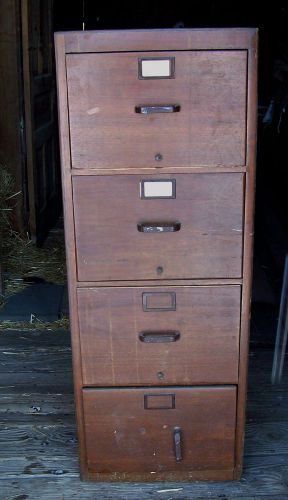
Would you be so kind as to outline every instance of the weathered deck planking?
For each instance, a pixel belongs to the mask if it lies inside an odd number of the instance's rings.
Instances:
[[[251,352],[250,361],[244,469],[241,481],[223,483],[219,482],[135,483],[86,483],[79,480],[78,449],[75,424],[70,342],[68,332],[0,332],[0,500],[71,500],[154,500],[222,499],[227,500],[288,500],[288,378],[285,372],[283,384],[273,387],[270,382],[272,350],[257,349]]]

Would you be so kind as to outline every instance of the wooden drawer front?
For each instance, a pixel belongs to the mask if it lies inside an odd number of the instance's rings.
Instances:
[[[240,286],[236,286],[184,287],[165,287],[143,288],[134,287],[120,288],[115,287],[88,289],[78,289],[78,302],[83,381],[84,385],[119,385],[180,384],[238,383],[239,320],[240,312]]]
[[[73,168],[118,168],[153,167],[157,164],[155,154],[162,154],[161,166],[175,167],[197,165],[245,165],[246,113],[246,82],[247,52],[240,51],[186,51],[180,52],[71,54],[66,56],[67,66],[68,92],[72,163]],[[161,59],[173,58],[175,65],[175,78],[142,79],[138,77],[138,66],[140,58]],[[135,112],[135,106],[180,105],[180,111],[145,114]]]
[[[236,393],[235,387],[220,387],[214,388],[178,388],[112,389],[87,389],[83,391],[87,461],[89,469],[96,472],[153,472],[204,469],[226,469],[234,467],[234,448]],[[178,447],[174,442],[178,439]]]
[[[243,190],[243,173],[196,174],[158,175],[156,179],[174,179],[176,184],[176,197],[168,199],[141,199],[139,192],[140,181],[146,178],[136,175],[106,176],[73,176],[73,187],[78,277],[78,281],[124,280],[241,277]],[[175,232],[165,232],[149,233],[138,231],[142,224],[160,224],[160,230],[162,223],[167,223],[175,228]]]

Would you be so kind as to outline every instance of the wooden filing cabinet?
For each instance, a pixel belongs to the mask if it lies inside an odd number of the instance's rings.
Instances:
[[[147,30],[68,32],[55,34],[61,153],[75,392],[82,478],[102,480],[237,479],[241,474],[244,433],[251,284],[256,127],[257,32],[253,29]]]

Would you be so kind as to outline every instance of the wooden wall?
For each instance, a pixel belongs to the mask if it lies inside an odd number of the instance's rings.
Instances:
[[[23,230],[26,224],[25,181],[25,158],[23,154],[23,146],[24,142],[21,129],[24,123],[22,109],[21,87],[20,28],[20,3],[16,0],[0,0],[0,108],[0,168],[6,167],[15,178],[15,192],[21,191],[21,193],[17,198],[17,204],[14,211],[13,224],[16,230]]]

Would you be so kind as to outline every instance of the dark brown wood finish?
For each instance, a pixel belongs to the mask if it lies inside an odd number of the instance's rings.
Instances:
[[[85,441],[83,423],[82,388],[81,356],[78,323],[76,287],[77,283],[76,272],[75,247],[75,242],[73,212],[72,185],[72,180],[70,174],[71,157],[70,157],[68,112],[67,99],[66,64],[65,63],[65,39],[64,35],[56,35],[55,40],[57,79],[58,107],[60,139],[60,150],[62,177],[63,201],[65,228],[65,240],[68,280],[69,304],[69,310],[71,329],[74,389],[78,436],[79,442],[80,466],[80,473],[84,478],[87,474],[87,469],[85,457],[86,453]]]
[[[27,173],[27,185],[28,189],[27,198],[29,202],[29,232],[33,240],[39,244],[43,242],[49,231],[56,223],[62,210],[61,187],[59,164],[59,157],[57,111],[55,73],[52,40],[53,42],[53,1],[40,2],[36,0],[22,0],[21,5],[21,24],[22,48],[23,74],[23,99],[25,107],[25,117],[23,125],[25,130],[25,169]]]
[[[131,53],[73,54],[67,56],[67,72],[72,163],[72,168],[126,168],[162,166],[175,168],[183,166],[202,165],[245,165],[246,78],[247,51],[211,51]],[[167,79],[163,78],[143,80],[138,78],[138,61],[140,57],[157,59],[175,57],[175,78]],[[162,113],[142,114],[134,111],[139,106],[157,106],[162,105],[180,105],[180,111],[175,113]]]
[[[86,281],[152,279],[212,278],[242,277],[242,224],[243,202],[243,174],[180,174],[163,176],[155,174],[154,179],[176,179],[176,199],[140,199],[140,182],[145,176],[108,176],[94,177],[84,176],[73,178],[73,192],[76,239],[78,281]],[[140,223],[155,223],[161,226],[161,222],[181,223],[181,229],[176,232],[146,233],[139,232],[136,226]]]
[[[180,387],[162,388],[150,387],[138,389],[101,389],[97,390],[87,389],[83,391],[85,418],[85,428],[87,447],[87,461],[89,470],[93,472],[111,473],[139,471],[154,474],[170,471],[185,471],[204,469],[231,469],[234,464],[234,446],[236,403],[236,387],[216,387],[178,388]],[[177,461],[174,438],[175,428],[180,431],[180,454],[181,460]],[[155,400],[150,408],[145,407],[145,397]],[[175,407],[168,407],[173,395],[175,399]]]
[[[247,109],[248,113],[247,118],[247,160],[248,170],[246,176],[245,206],[243,258],[243,282],[241,328],[239,365],[239,377],[237,415],[236,440],[236,456],[235,479],[239,479],[241,477],[243,462],[243,455],[246,401],[248,362],[250,326],[250,312],[252,288],[252,279],[254,220],[255,185],[256,163],[256,152],[257,132],[256,128],[257,120],[257,74],[258,52],[258,31],[254,31],[253,42],[248,59],[248,98]]]
[[[219,29],[215,28],[197,29],[184,29],[166,29],[132,30],[88,31],[84,33],[78,31],[61,33],[65,36],[65,53],[106,52],[139,51],[174,50],[225,50],[242,50],[253,49],[255,32],[255,28],[243,28]],[[55,36],[62,36],[60,33]]]
[[[178,173],[221,173],[231,173],[231,167],[219,166],[201,166],[181,167],[177,167],[177,172],[175,172],[175,168],[171,167],[164,167],[159,164],[157,167],[153,167],[145,168],[147,167],[123,168],[110,168],[105,169],[105,175],[115,174],[119,175],[134,174],[153,174],[157,171],[162,174]],[[71,171],[74,176],[102,176],[104,172],[103,173],[103,169],[73,169],[72,167]],[[238,166],[233,168],[233,173],[246,173],[247,169],[246,166]]]
[[[253,215],[255,155],[256,91],[257,29],[218,29],[196,30],[140,30],[84,32],[56,34],[59,110],[62,153],[62,165],[67,254],[69,279],[70,312],[71,316],[74,381],[80,449],[81,478],[85,479],[104,480],[140,480],[221,479],[239,478],[241,473],[243,448],[247,370],[249,326],[249,311],[251,291],[251,263],[253,228]],[[180,53],[187,57],[185,51],[208,51],[208,55],[215,50],[216,52],[231,51],[232,57],[235,52],[247,51],[248,62],[247,67],[247,83],[242,80],[242,86],[235,83],[231,92],[238,88],[241,103],[247,92],[247,127],[245,152],[241,142],[245,134],[245,118],[241,118],[242,129],[235,140],[236,149],[229,153],[229,133],[223,140],[222,162],[210,156],[209,149],[219,152],[220,138],[216,144],[209,144],[207,151],[198,150],[198,157],[194,156],[190,163],[181,162],[187,151],[180,151],[177,161],[175,147],[173,150],[175,164],[164,163],[164,158],[151,164],[136,155],[133,164],[130,157],[130,163],[125,163],[125,155],[128,162],[129,154],[124,147],[116,162],[109,159],[110,149],[107,157],[101,159],[99,146],[95,145],[95,162],[92,161],[93,148],[92,141],[87,151],[89,159],[88,164],[77,159],[76,165],[71,163],[70,150],[70,135],[68,120],[69,103],[67,99],[66,60],[77,61],[85,66],[87,60],[101,60],[106,55],[99,53],[110,52],[109,59],[115,61],[116,55],[112,52],[133,52],[146,53],[150,51],[159,52],[163,51]],[[222,372],[230,366],[233,376],[228,383],[233,384],[224,388],[219,385],[210,388],[199,385],[192,388],[172,387],[175,394],[176,388],[183,396],[183,409],[180,413],[182,418],[181,425],[187,424],[189,445],[185,445],[186,450],[193,451],[194,438],[197,451],[201,436],[207,442],[206,455],[212,450],[212,462],[194,462],[190,468],[186,469],[182,461],[177,462],[174,468],[167,452],[168,446],[173,447],[174,433],[171,445],[165,439],[162,449],[162,455],[168,456],[167,463],[152,457],[152,463],[157,465],[158,473],[150,475],[157,469],[144,472],[141,460],[143,456],[144,467],[150,466],[147,459],[152,449],[148,438],[138,432],[137,421],[129,419],[128,431],[133,429],[131,442],[133,450],[141,443],[146,443],[141,449],[140,462],[133,458],[133,464],[129,457],[129,453],[122,457],[119,465],[114,448],[109,451],[109,445],[103,441],[103,427],[112,441],[116,436],[109,434],[111,429],[116,430],[113,419],[119,410],[123,417],[117,420],[117,425],[122,425],[127,429],[128,416],[134,414],[135,394],[145,393],[146,388],[108,388],[108,382],[102,382],[102,388],[84,389],[85,408],[84,409],[82,391],[85,383],[82,377],[82,369],[85,376],[85,364],[90,355],[89,370],[93,372],[93,362],[91,352],[81,350],[89,344],[83,340],[85,336],[90,343],[94,336],[93,321],[98,324],[97,335],[103,330],[106,335],[118,325],[124,324],[124,314],[126,314],[126,323],[130,319],[129,310],[137,326],[141,318],[152,314],[153,318],[162,318],[158,324],[164,325],[163,314],[178,314],[178,311],[143,312],[136,313],[135,296],[144,287],[148,291],[172,290],[186,290],[193,289],[199,305],[200,290],[204,290],[209,296],[205,304],[197,309],[197,323],[200,327],[200,317],[207,325],[214,316],[216,320],[214,325],[218,332],[213,338],[209,337],[210,346],[222,338]],[[146,178],[156,178],[164,176],[168,178],[184,178],[187,188],[183,185],[183,190],[186,194],[180,205],[181,215],[185,214],[185,223],[179,231],[173,233],[151,234],[137,232],[137,237],[180,237],[182,229],[190,227],[188,245],[184,237],[181,244],[173,247],[174,256],[170,250],[171,239],[161,245],[136,246],[130,232],[125,227],[126,235],[121,241],[123,225],[132,220],[132,216],[137,215],[136,228],[139,222],[180,222],[166,217],[179,215],[174,211],[165,209],[164,203],[179,202],[177,187],[175,199],[161,200],[140,200],[139,189],[139,180]],[[235,325],[241,311],[241,325],[239,342],[240,352],[238,359],[229,352],[229,340],[236,335]],[[158,380],[147,383],[149,392],[158,391],[171,393],[170,381]],[[137,339],[142,347],[163,348],[179,346],[179,339],[169,343],[144,343]],[[194,366],[189,366],[190,373],[200,373],[206,367],[209,372],[207,359],[201,364],[199,354]],[[181,320],[185,321],[189,315],[187,307],[176,327],[170,320],[168,333],[179,332]],[[195,437],[191,424],[191,416],[196,415],[197,425],[202,426]],[[217,421],[216,436],[210,423],[207,436],[205,427],[211,416]],[[179,104],[175,102],[161,102],[157,100],[149,102],[140,101],[133,105],[162,104]],[[229,69],[225,69],[223,75],[233,75],[228,87],[236,78],[235,65]],[[166,412],[175,412],[175,408],[158,410],[144,410],[144,401],[141,413]],[[191,394],[199,394],[199,405],[189,407],[189,399],[193,399]],[[221,462],[221,453],[217,452],[220,442],[226,446],[226,458]],[[155,204],[153,210],[146,209],[146,213],[139,211],[140,201],[147,206]],[[241,309],[235,297],[243,281],[243,294],[241,294]],[[148,118],[152,123],[159,118],[160,114],[144,116],[139,114],[138,118]],[[155,426],[147,426],[146,430],[158,437],[157,421]],[[118,141],[112,126],[109,137],[110,145]],[[188,359],[188,352],[178,357],[179,369],[181,372],[183,360]],[[229,446],[223,433],[228,418],[229,424]],[[129,366],[126,371],[131,373],[130,385],[138,385]],[[236,109],[243,109],[243,103],[240,108],[236,98],[234,110],[226,109],[231,116]],[[164,119],[182,115],[181,112],[163,114]],[[204,144],[205,130],[198,141],[193,137],[194,144]],[[121,342],[130,335],[132,328],[124,332],[124,336],[115,341]],[[224,412],[217,413],[218,404],[224,404],[228,403]],[[216,289],[226,291],[219,294],[219,301],[213,302]],[[84,73],[80,78],[85,88],[89,79]],[[206,179],[207,193],[203,182],[199,190],[198,178]],[[211,407],[210,417],[205,414],[204,403]],[[239,376],[238,383],[234,370],[239,361]],[[100,417],[106,412],[109,416],[110,424]],[[224,384],[225,380],[215,378],[211,383]],[[130,402],[126,405],[121,396],[124,392]],[[128,448],[130,433],[125,430],[125,437]],[[97,299],[104,294],[108,301],[104,303]],[[155,81],[141,81],[154,88]],[[76,266],[76,251],[75,232],[77,239],[78,264]],[[196,187],[192,196],[188,194],[193,183]],[[113,307],[111,297],[116,297],[118,306]],[[70,87],[76,85],[76,73],[70,83]],[[221,322],[223,326],[227,318],[227,327],[220,333]],[[213,449],[220,458],[218,464],[214,456]],[[158,82],[172,83],[173,79],[166,79]],[[158,471],[163,462],[167,470]],[[213,349],[213,357],[217,359],[217,349]],[[111,361],[107,360],[107,369],[111,370]],[[148,145],[145,154],[150,154],[152,150]],[[105,400],[104,407],[99,398],[100,394]],[[176,428],[180,425],[171,421],[170,425]],[[184,140],[180,139],[180,147],[185,147]],[[122,114],[119,114],[119,123],[123,124]],[[149,271],[152,262],[155,275]],[[169,264],[170,274],[166,273],[165,267]],[[230,338],[228,332],[228,324],[231,320]],[[215,401],[209,393],[215,390]],[[224,99],[222,104],[226,107],[229,100]],[[210,382],[202,382],[199,377],[197,384],[205,384]],[[155,260],[155,254],[161,256],[162,266],[159,258]],[[227,300],[229,295],[234,297],[228,304]],[[105,324],[108,318],[112,319],[110,325]],[[192,244],[195,237],[198,242],[196,246]],[[221,318],[220,310],[227,310]],[[184,384],[184,382],[178,382],[176,377],[174,384]],[[154,405],[154,401],[150,400],[147,405]],[[244,75],[239,73],[239,83]],[[221,89],[220,95],[225,95],[225,90]],[[163,214],[162,220],[154,218]],[[137,191],[130,187],[137,184]],[[90,297],[96,295],[100,296],[95,300]],[[79,107],[77,113],[82,113],[83,109]],[[202,158],[210,158],[208,164]],[[96,343],[91,343],[93,349],[96,349]],[[163,362],[163,354],[157,357]],[[89,469],[87,459],[92,460]],[[155,273],[154,267],[158,268],[159,274]],[[127,54],[118,54],[125,59]],[[109,80],[112,89],[115,83]],[[150,367],[155,358],[150,358]],[[80,104],[82,97],[80,93],[78,99]],[[162,130],[158,127],[157,133],[161,134]],[[127,306],[134,300],[132,308]],[[159,360],[155,360],[155,371]],[[112,399],[119,402],[114,406]],[[143,215],[150,215],[149,221]],[[161,303],[167,303],[167,296]],[[136,434],[138,444],[133,440]],[[98,445],[100,453],[95,454]],[[203,244],[208,235],[207,245]],[[225,87],[225,77],[221,82]],[[201,317],[201,309],[206,310]],[[129,349],[124,354],[129,357]],[[107,464],[107,472],[102,471]],[[74,100],[77,109],[76,94]],[[162,151],[153,151],[154,155]],[[201,350],[201,341],[197,347]],[[205,328],[205,335],[210,336]],[[106,350],[105,355],[101,362],[105,362]],[[97,378],[96,385],[101,384]],[[210,123],[207,130],[209,136]],[[236,359],[233,367],[232,359]],[[147,262],[144,269],[143,261]],[[89,66],[89,72],[94,69]],[[124,127],[129,124],[124,121]],[[104,181],[109,179],[109,185]],[[137,142],[133,140],[135,148]],[[162,403],[166,400],[162,396]],[[235,418],[235,404],[237,409]],[[114,104],[117,109],[117,100]],[[194,132],[197,136],[197,127]],[[84,157],[87,152],[83,150]],[[243,193],[243,180],[245,188]],[[217,262],[215,267],[215,254]],[[228,313],[230,307],[231,317]],[[221,373],[219,367],[217,374]],[[105,314],[105,309],[110,311]],[[208,73],[212,69],[207,68]],[[213,106],[211,112],[213,118]],[[101,132],[97,128],[97,134]],[[140,142],[144,140],[142,135]],[[99,263],[95,266],[95,260]],[[234,316],[234,328],[232,325]],[[125,466],[130,463],[131,467]],[[115,220],[119,221],[117,226]],[[94,107],[98,107],[97,102]],[[94,383],[89,381],[89,385]],[[235,431],[236,439],[234,443]]]
[[[243,281],[241,278],[236,279],[227,278],[223,279],[197,279],[188,280],[190,279],[178,280],[180,279],[172,280],[165,280],[165,285],[180,286],[194,286],[199,285],[203,286],[228,285],[241,285]],[[78,288],[95,287],[127,287],[127,281],[116,280],[118,282],[112,281],[104,281],[98,282],[88,281],[78,282],[77,285]],[[141,286],[153,286],[157,287],[160,286],[164,286],[162,282],[158,280],[141,280]],[[129,286],[139,286],[139,281],[135,280],[129,280]]]
[[[139,385],[196,384],[229,384],[238,382],[239,331],[240,309],[240,286],[204,287],[177,287],[137,288],[95,288],[78,290],[78,304],[82,361],[83,383],[89,386]],[[148,294],[148,308],[144,308],[144,294]],[[169,293],[174,294],[175,306]],[[144,339],[138,337],[145,332]]]

